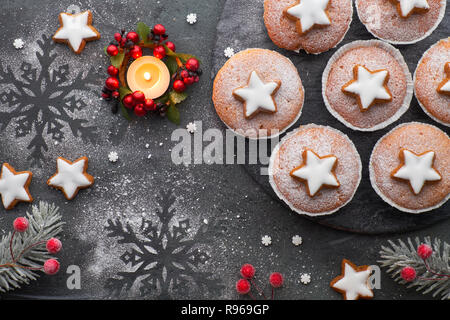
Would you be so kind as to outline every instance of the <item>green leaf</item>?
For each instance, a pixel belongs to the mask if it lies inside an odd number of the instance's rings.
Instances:
[[[138,34],[140,38],[140,40],[142,40],[145,42],[143,43],[148,43],[148,36],[150,32],[150,27],[146,25],[146,24],[142,22],[138,22],[136,31]]]
[[[188,97],[187,93],[183,92],[180,93],[173,90],[169,92],[169,96],[171,103],[176,104],[178,104],[182,102]]]
[[[125,119],[128,119],[126,120],[131,121],[131,118],[129,114],[127,109],[125,107],[121,101],[119,104],[121,112],[121,113]]]
[[[168,92],[166,93],[162,96],[154,100],[157,103],[161,103],[165,104],[168,100],[169,102],[169,94]]]
[[[166,53],[167,56],[172,57],[177,57],[177,54],[173,51],[166,46],[168,45],[162,44],[165,49]]]
[[[165,61],[165,63],[169,70],[171,76],[172,75],[176,73],[178,69],[178,65],[175,58],[171,56],[168,56]]]
[[[195,58],[196,59],[201,63],[201,60],[195,56],[190,54],[182,53],[176,53],[176,56],[185,63],[185,62],[191,58]]]
[[[117,68],[119,68],[121,65],[125,56],[124,53],[119,53],[115,56],[111,56],[110,58],[111,64]]]
[[[167,118],[172,122],[178,125],[180,124],[180,115],[179,111],[173,103],[171,103],[167,111]]]
[[[125,87],[121,87],[119,88],[120,100],[121,100],[127,95],[132,93],[132,92],[129,88]]]

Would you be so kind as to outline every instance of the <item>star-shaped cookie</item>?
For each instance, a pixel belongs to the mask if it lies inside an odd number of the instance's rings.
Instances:
[[[409,180],[410,185],[412,190],[417,196],[420,192],[427,181],[438,181],[442,179],[441,175],[439,173],[433,166],[435,155],[435,151],[429,151],[419,154],[417,154],[407,149],[402,149],[399,156],[401,163],[391,174],[392,177],[404,180]]]
[[[100,34],[92,25],[92,13],[88,10],[74,15],[67,13],[60,13],[59,18],[61,27],[56,32],[53,37],[54,42],[67,43],[75,53],[80,54],[84,48],[87,41],[91,41],[100,39]]]
[[[369,284],[369,279],[371,272],[370,266],[360,266],[358,267],[351,262],[343,258],[341,265],[342,272],[341,275],[335,278],[331,281],[330,286],[335,290],[343,294],[345,300],[356,300],[360,298],[368,299],[373,297],[373,292]]]
[[[397,6],[397,10],[399,14],[402,18],[407,18],[410,16],[414,13],[423,13],[429,10],[429,5],[427,1],[428,0],[391,0]]]
[[[67,200],[72,200],[77,194],[80,189],[86,188],[90,186],[94,183],[94,179],[91,175],[87,174],[88,161],[88,157],[82,157],[73,162],[61,157],[58,157],[57,162],[57,171],[47,182],[48,185],[56,188],[61,190],[65,196]]]
[[[335,188],[341,186],[334,172],[338,159],[334,155],[329,155],[321,157],[311,150],[305,149],[302,154],[303,158],[303,164],[300,166],[293,169],[290,173],[291,176],[300,180],[306,183],[308,193],[310,197],[314,197],[322,187],[331,187]]]
[[[247,86],[241,87],[234,90],[233,94],[236,98],[244,103],[244,116],[249,119],[256,115],[259,112],[275,113],[277,111],[277,107],[273,97],[282,83],[279,81],[273,81],[264,83],[259,75],[256,71],[253,71],[250,76]]]
[[[389,78],[389,72],[385,69],[372,71],[361,65],[355,65],[353,71],[354,79],[349,81],[342,87],[342,91],[345,93],[356,97],[361,112],[367,111],[373,104],[377,103],[388,102],[392,100],[392,96],[387,86]]]
[[[443,80],[439,85],[437,89],[438,92],[444,94],[450,95],[450,62],[448,62],[445,64],[444,71],[446,73],[446,77]]]
[[[12,209],[19,201],[26,202],[32,202],[33,199],[28,189],[30,183],[32,178],[32,172],[28,171],[16,172],[8,163],[4,163],[0,175],[0,192],[5,209]]]
[[[284,10],[284,14],[290,19],[296,22],[296,26],[297,32],[301,35],[303,35],[310,31],[314,27],[322,27],[332,24],[328,14],[327,8],[331,0],[298,0],[296,3],[289,7]]]

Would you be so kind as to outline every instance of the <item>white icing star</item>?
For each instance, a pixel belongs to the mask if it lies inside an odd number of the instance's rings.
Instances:
[[[67,40],[74,51],[78,52],[81,46],[84,39],[90,39],[98,37],[98,35],[93,27],[89,25],[89,20],[90,12],[86,11],[81,13],[73,15],[66,13],[62,13],[60,14],[62,25],[60,29],[58,29],[53,38],[57,40]]]
[[[79,189],[88,187],[93,184],[93,178],[85,172],[87,164],[87,158],[83,157],[71,163],[66,160],[62,158],[57,158],[57,173],[48,180],[48,185],[62,189],[67,199],[70,200],[75,196]]]
[[[373,293],[369,286],[368,280],[371,273],[371,269],[367,268],[361,271],[357,271],[348,261],[344,260],[344,273],[342,276],[338,277],[336,282],[332,283],[332,287],[344,293],[346,300],[355,300],[361,297],[373,297]]]
[[[25,43],[21,38],[18,38],[14,40],[13,45],[17,50],[18,48],[18,50],[23,48]]]
[[[372,72],[363,66],[357,65],[359,66],[355,66],[356,70],[355,73],[356,79],[352,80],[342,87],[345,92],[353,94],[358,96],[362,111],[367,110],[370,106],[376,102],[376,100],[390,101],[392,97],[386,86],[387,78],[389,74],[387,70],[381,70]]]
[[[111,151],[108,155],[108,157],[109,161],[114,163],[117,162],[117,161],[119,157],[118,158],[118,153],[114,151]]]
[[[332,172],[332,171],[335,166],[337,159],[335,156],[330,156],[320,157],[310,150],[306,150],[306,158],[304,155],[304,164],[301,166],[291,171],[291,176],[299,178],[306,181],[309,194],[312,197],[320,190],[322,186],[326,186],[337,187],[340,185],[336,177]]]
[[[2,201],[5,208],[8,209],[12,208],[15,200],[24,201],[33,201],[29,194],[26,186],[31,176],[29,172],[22,172],[16,173],[13,168],[6,164],[3,164],[0,179],[0,193],[2,197]]]
[[[303,275],[302,273],[300,280],[302,284],[306,284],[305,285],[310,283],[311,281],[311,276],[309,274],[305,273]]]
[[[446,78],[439,84],[438,88],[438,92],[441,93],[446,94],[450,94],[450,62],[447,62],[444,67],[444,71],[446,74]]]
[[[230,58],[235,54],[235,52],[233,48],[229,47],[228,46],[225,50],[224,48],[224,53],[225,57]]]
[[[302,244],[302,237],[298,236],[300,235],[296,235],[292,237],[292,243],[296,246],[298,246]]]
[[[415,8],[422,9],[426,10],[430,8],[428,4],[427,0],[398,0],[399,2],[401,16],[405,18],[409,16]]]
[[[189,24],[195,24],[197,21],[197,14],[193,13],[191,13],[187,15],[186,19]]]
[[[276,91],[281,83],[274,82],[274,81],[266,83],[262,81],[257,72],[253,71],[251,74],[249,82],[247,87],[238,88],[232,93],[237,96],[245,102],[244,113],[245,117],[249,118],[259,111],[259,110],[272,113],[277,111],[275,103],[272,96]]]
[[[444,92],[450,92],[450,80],[446,80],[442,85],[439,90],[439,91]]]
[[[197,129],[197,127],[195,123],[191,122],[189,122],[186,126],[187,131],[190,133],[194,133]]]
[[[294,18],[298,19],[301,27],[299,31],[303,34],[307,32],[315,25],[330,25],[331,23],[330,19],[325,11],[328,5],[329,0],[300,0],[299,4],[293,6],[286,10],[287,14]]]
[[[404,160],[404,164],[393,172],[394,177],[402,179],[409,180],[411,186],[415,194],[419,194],[424,185],[426,181],[436,181],[441,180],[441,176],[433,167],[435,153],[431,151],[418,155],[408,150],[404,149],[400,152],[402,152],[402,156]]]
[[[267,235],[266,235],[262,237],[261,241],[263,245],[267,246],[271,245],[272,241],[271,237]]]

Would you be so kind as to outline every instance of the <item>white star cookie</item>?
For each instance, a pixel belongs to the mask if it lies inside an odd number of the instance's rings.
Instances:
[[[73,162],[73,163],[66,159],[59,157],[57,160],[57,170],[56,174],[51,177],[47,182],[48,185],[56,188],[61,190],[64,194],[67,200],[72,200],[76,195],[80,189],[86,188],[90,186],[94,183],[94,178],[86,172],[88,165],[88,157],[82,157]]]
[[[68,43],[71,48],[75,53],[79,54],[83,50],[86,43],[88,41],[96,40],[100,38],[100,35],[96,29],[92,25],[92,13],[89,11],[85,11],[74,15],[67,13],[60,13],[59,18],[61,26],[56,32],[53,37],[54,42],[59,42]]]
[[[450,62],[448,62],[445,64],[444,71],[446,73],[446,77],[444,79],[439,85],[437,89],[438,92],[444,94],[450,95]]]
[[[441,175],[439,173],[433,166],[435,155],[434,151],[423,152],[425,153],[417,154],[406,149],[401,149],[399,157],[402,163],[399,167],[392,172],[392,177],[404,180],[408,180],[413,191],[416,195],[420,193],[426,181],[438,181],[442,179]]]
[[[329,155],[321,157],[311,150],[307,149],[303,152],[303,164],[290,172],[291,177],[297,178],[305,182],[306,184],[309,196],[313,197],[323,186],[330,187],[338,187],[341,186],[333,171],[337,164],[337,159],[335,156]]]
[[[407,18],[414,13],[421,13],[426,12],[430,8],[428,4],[427,0],[395,0],[393,1],[398,1],[397,8],[397,10],[402,18]]]
[[[363,66],[360,65],[356,65],[353,70],[354,75],[354,79],[345,84],[342,88],[342,92],[355,96],[358,100],[358,104],[362,112],[367,111],[373,104],[383,102],[388,102],[392,100],[392,96],[387,86],[387,83],[389,79],[389,73],[386,69],[381,70],[371,71]]]
[[[297,3],[288,8],[284,11],[285,15],[290,19],[296,21],[296,25],[298,33],[302,35],[307,33],[309,31],[315,26],[326,26],[331,24],[331,22],[326,9],[327,9],[328,5],[331,0],[299,0]]]
[[[247,86],[235,89],[232,94],[244,103],[244,116],[247,118],[251,118],[259,112],[275,113],[277,109],[273,96],[281,85],[281,81],[273,81],[264,83],[256,71],[252,71],[250,78]]]
[[[331,281],[330,286],[335,290],[343,294],[345,300],[356,300],[360,298],[365,298],[365,299],[373,297],[373,292],[369,285],[369,279],[371,272],[370,266],[360,266],[358,267],[349,261],[343,258],[341,266],[342,270],[342,274]]]
[[[32,175],[31,171],[16,172],[8,163],[4,163],[0,175],[0,192],[5,209],[12,209],[19,201],[26,202],[32,202],[32,198],[29,192],[28,187],[31,181]]]

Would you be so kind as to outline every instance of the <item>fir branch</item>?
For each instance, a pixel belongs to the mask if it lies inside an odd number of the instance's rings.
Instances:
[[[0,292],[4,292],[20,288],[20,284],[27,284],[32,280],[36,280],[39,275],[33,269],[40,269],[46,260],[50,258],[50,255],[45,248],[45,241],[59,234],[62,230],[62,225],[64,224],[61,220],[62,217],[55,205],[40,201],[39,206],[32,206],[32,213],[27,212],[27,218],[29,222],[29,227],[24,233],[16,233],[11,244],[12,231],[0,239]],[[10,265],[14,260],[13,256],[16,260],[15,264]]]
[[[408,289],[414,287],[418,291],[424,294],[431,293],[433,297],[440,296],[443,300],[450,299],[450,276],[441,277],[438,274],[450,275],[450,245],[436,238],[432,243],[430,237],[425,237],[423,241],[416,237],[414,246],[412,239],[408,238],[406,243],[399,239],[397,244],[389,240],[390,246],[382,246],[380,253],[381,260],[378,261],[382,267],[386,267],[388,272],[395,281],[401,284],[407,284]],[[422,259],[417,253],[417,248],[422,242],[433,248],[433,253],[426,261],[429,267],[434,273],[430,272]],[[411,282],[407,282],[401,278],[401,270],[407,266],[413,267],[417,273],[417,278]]]

